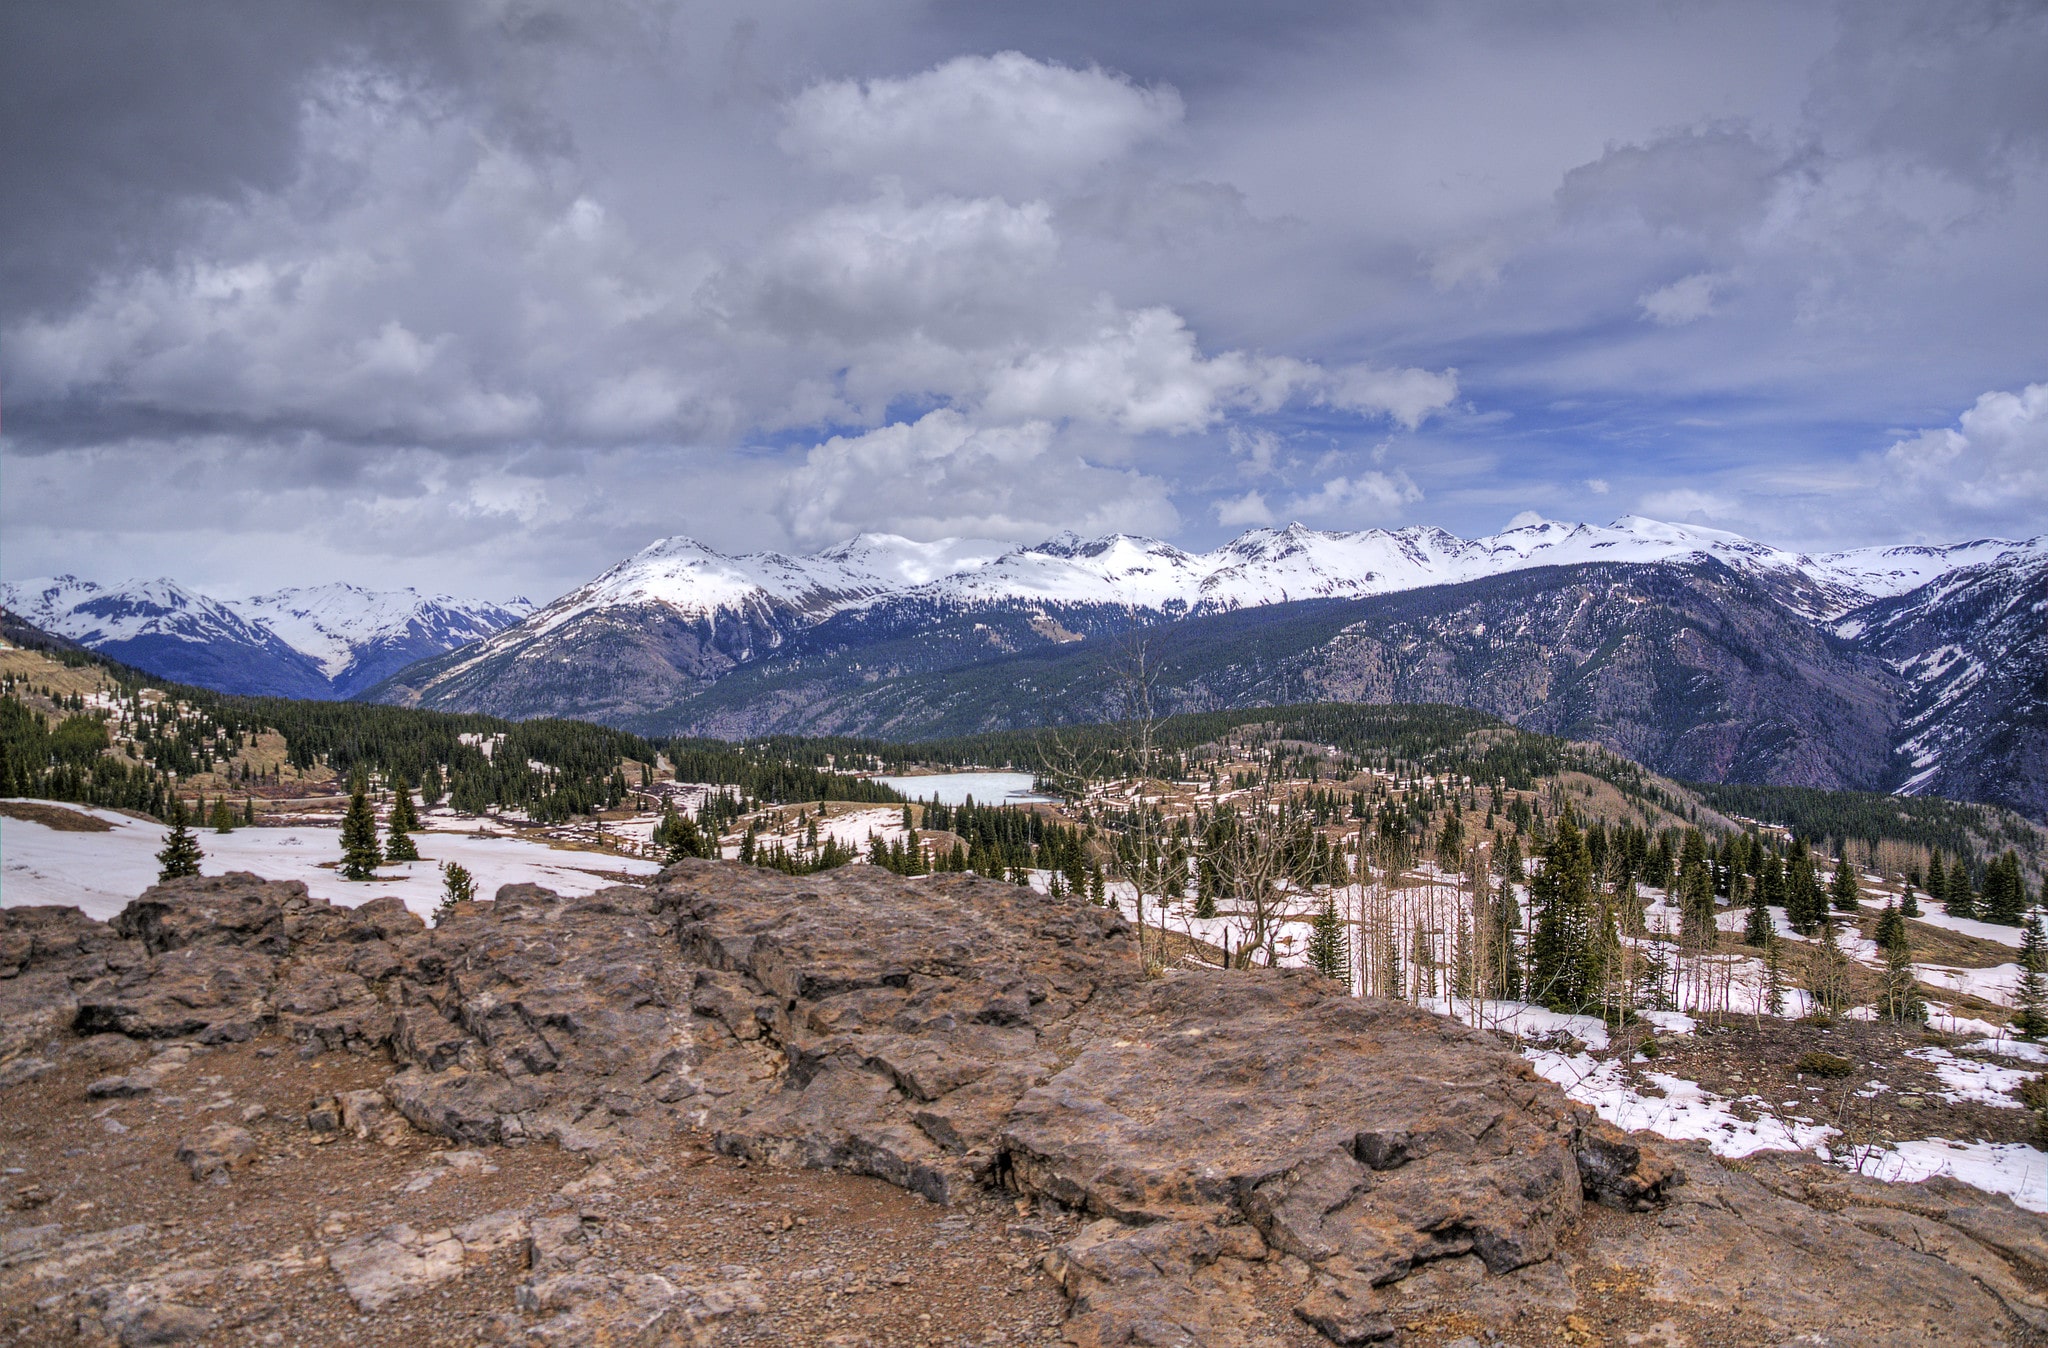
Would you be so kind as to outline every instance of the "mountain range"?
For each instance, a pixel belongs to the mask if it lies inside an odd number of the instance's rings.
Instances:
[[[165,678],[236,693],[322,699],[349,698],[413,663],[480,639],[519,621],[532,608],[524,600],[502,605],[420,595],[416,590],[374,591],[340,583],[284,590],[240,600],[215,600],[168,579],[132,581],[111,588],[67,575],[0,585],[0,605],[36,627]]]
[[[664,539],[534,611],[331,586],[221,605],[160,581],[108,592],[70,580],[6,587],[0,598],[31,622],[148,669],[212,686],[372,700],[515,717],[574,715],[652,734],[848,733],[910,738],[1113,717],[1140,646],[1154,707],[1165,713],[1305,701],[1448,702],[1482,709],[1534,730],[1602,742],[1660,771],[1689,778],[1937,794],[2048,814],[2048,537],[1799,554],[1728,533],[1628,516],[1604,526],[1538,521],[1472,540],[1430,527],[1329,533],[1299,526],[1251,530],[1207,553],[1124,534],[1089,540],[1067,533],[1033,546],[864,535],[812,555],[723,554],[686,537]]]

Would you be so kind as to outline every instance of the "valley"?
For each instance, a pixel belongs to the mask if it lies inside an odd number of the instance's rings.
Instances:
[[[723,1106],[761,1037],[718,974],[668,998],[700,1035],[727,1024],[745,1058],[660,1089],[705,1102],[694,1114],[612,1093],[609,1115],[539,1106],[584,1077],[549,1077],[543,1096],[472,1118],[463,1080],[524,1092],[533,1053],[602,1073],[622,1011],[571,1013],[589,1043],[492,1028],[488,1057],[410,1011],[395,965],[352,952],[327,975],[302,959],[256,1000],[191,1014],[176,1007],[240,996],[251,972],[224,964],[206,993],[141,983],[102,1011],[86,964],[54,1014],[38,954],[112,938],[48,936],[49,923],[110,920],[116,934],[245,906],[374,929],[428,978],[442,941],[548,951],[523,997],[552,1006],[609,986],[620,951],[646,939],[648,894],[702,893],[711,904],[783,885],[770,909],[852,922],[855,948],[892,929],[913,962],[952,947],[933,920],[1089,921],[1118,945],[1108,976],[1140,989],[1286,977],[1290,1027],[1322,1003],[1394,1008],[1498,1046],[1583,1121],[1666,1140],[1700,1184],[1722,1163],[1817,1166],[1791,1185],[1935,1186],[2048,1212],[2048,947],[2037,927],[2048,831],[1999,808],[1928,798],[1682,783],[1593,741],[1538,734],[1462,706],[1337,702],[1170,714],[1166,696],[1135,721],[970,732],[916,743],[870,738],[655,739],[585,723],[236,696],[166,683],[19,628],[0,654],[0,929],[27,969],[0,983],[1,1152],[17,1210],[107,1214],[113,1230],[169,1230],[182,1167],[224,1149],[217,1181],[249,1200],[262,1230],[313,1230],[278,1259],[234,1262],[209,1235],[172,1258],[57,1221],[24,1227],[0,1269],[0,1311],[29,1327],[15,1299],[68,1269],[96,1270],[63,1305],[84,1324],[193,1326],[259,1344],[278,1314],[315,1340],[400,1305],[433,1341],[539,1342],[547,1324],[588,1343],[651,1315],[736,1343],[812,1327],[916,1339],[937,1323],[998,1343],[1019,1320],[1080,1334],[1109,1293],[1073,1262],[1108,1231],[1032,1180],[1012,1213],[973,1176],[981,1106],[949,1085],[958,1048],[917,1049],[896,1068],[910,1097],[947,1100],[897,1123],[865,1122],[853,1095],[822,1095],[801,1126],[779,1121],[786,1093]],[[1192,1302],[1277,1346],[1378,1323],[1309,1296],[1289,1318],[1259,1318],[1291,1274],[1268,1254]],[[863,1232],[926,1230],[916,1214],[855,1191],[863,1174],[941,1198],[968,1261],[861,1260]],[[804,1216],[815,1230],[707,1244],[659,1219],[670,1201]],[[96,1187],[59,1148],[86,1076],[116,1163],[140,1185]],[[1515,1314],[1566,1328],[1595,1303],[1617,1324],[1656,1325],[1655,1308],[1550,1284]],[[1419,1344],[1452,1342],[1470,1316],[1422,1276],[1394,1297]],[[961,1272],[1006,1287],[1004,1309],[887,1294]],[[175,1085],[185,1064],[242,1125],[206,1129]],[[302,1063],[329,1084],[341,1133],[290,1103]],[[485,931],[557,918],[576,912],[579,935],[504,945]],[[361,880],[345,877],[356,800],[379,852]],[[189,817],[199,876],[152,883]],[[786,1179],[791,1162],[848,1172],[821,1189]],[[119,1028],[65,1044],[49,1016]],[[170,946],[121,978],[173,978]],[[132,1065],[137,1103],[93,1076]],[[535,1254],[567,1228],[553,1213],[574,1214],[581,1245]],[[668,1259],[658,1280],[601,1272]],[[525,1243],[525,1261],[501,1259],[500,1230]],[[386,1053],[415,1065],[380,1086]],[[1286,1091],[1231,1107],[1291,1108]]]

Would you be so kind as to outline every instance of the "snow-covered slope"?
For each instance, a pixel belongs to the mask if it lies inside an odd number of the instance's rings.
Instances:
[[[1905,684],[1898,749],[1901,792],[1997,801],[2026,811],[2048,796],[2048,538],[2037,538],[1939,575],[1922,586],[1874,602],[1835,627],[1886,661]]]
[[[323,586],[282,590],[231,604],[239,614],[313,660],[343,698],[419,660],[477,641],[520,621],[532,608],[522,599],[506,605],[421,595],[417,590],[371,591],[342,582]]]
[[[69,575],[0,585],[0,603],[39,627],[166,678],[232,691],[323,698],[350,695],[404,666],[486,636],[520,620],[529,608],[522,600],[508,606],[423,596],[411,589],[379,592],[345,584],[286,590],[242,600],[216,600],[165,579],[131,581],[111,587]]]
[[[261,643],[263,637],[230,607],[166,579],[131,581],[113,589],[69,575],[0,585],[0,597],[8,608],[40,627],[94,647],[156,634],[175,635],[191,640]]]
[[[596,609],[654,604],[697,618],[775,608],[816,622],[840,611],[900,598],[955,604],[1108,605],[1164,614],[1226,610],[1313,598],[1353,598],[1477,579],[1532,567],[1594,563],[1647,563],[1708,556],[1751,574],[1792,583],[1803,610],[1832,618],[1872,600],[1905,592],[1946,571],[1988,559],[2015,545],[1993,540],[1942,548],[1901,547],[1807,556],[1720,531],[1629,516],[1605,526],[1539,521],[1469,541],[1432,526],[1337,533],[1297,525],[1252,530],[1209,552],[1190,552],[1157,540],[1118,534],[1090,541],[1067,533],[1033,546],[1009,548],[973,541],[920,544],[887,535],[866,535],[809,557],[767,553],[727,556],[681,536],[657,542],[551,606],[526,625],[531,634],[552,629]]]

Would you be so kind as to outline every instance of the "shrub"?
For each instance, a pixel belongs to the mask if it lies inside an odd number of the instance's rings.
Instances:
[[[1809,1050],[1798,1059],[1796,1066],[1801,1073],[1825,1077],[1837,1078],[1849,1076],[1855,1071],[1855,1064],[1851,1059],[1819,1050]]]

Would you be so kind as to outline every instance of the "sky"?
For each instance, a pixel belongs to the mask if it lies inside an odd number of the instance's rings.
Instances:
[[[221,597],[333,579],[492,598],[557,595],[656,538],[685,533],[723,550],[815,550],[862,531],[1035,542],[1061,530],[1144,533],[1200,549],[1266,523],[1345,529],[1431,524],[1478,536],[1526,515],[1599,522],[1636,512],[1811,550],[2042,533],[2048,494],[2048,3],[1919,3],[1358,3],[523,0],[10,1],[0,20],[0,578],[169,576]]]

